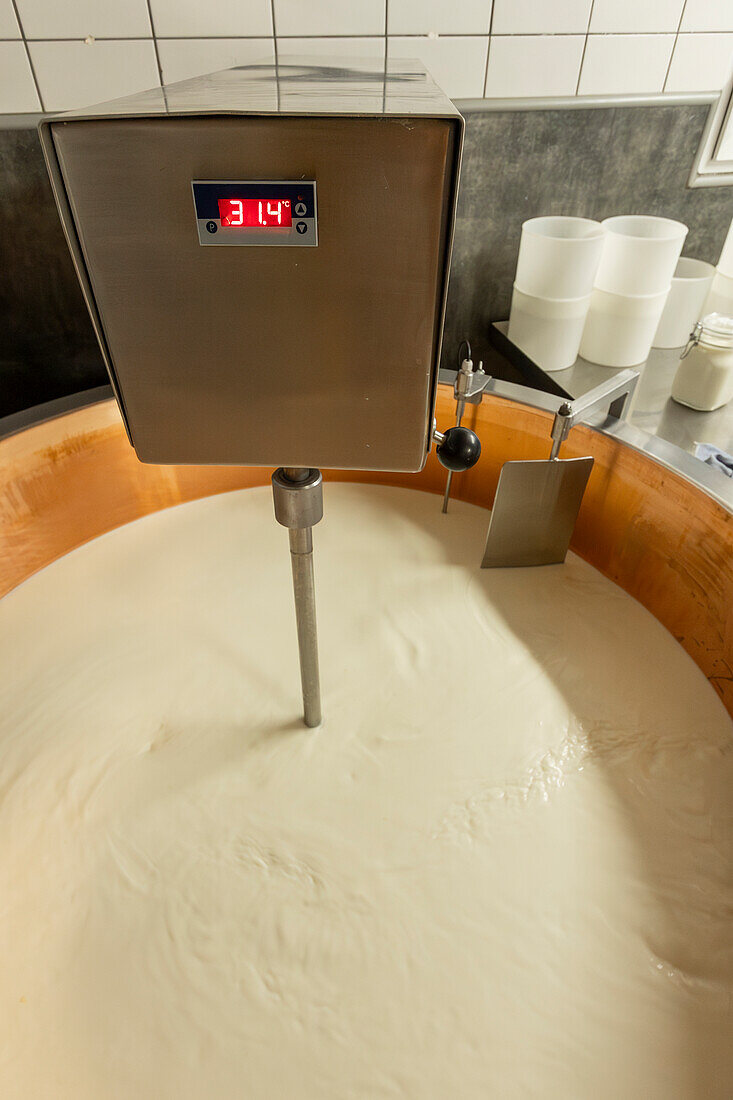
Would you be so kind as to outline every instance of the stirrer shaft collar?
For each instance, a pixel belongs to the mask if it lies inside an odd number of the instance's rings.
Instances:
[[[275,515],[278,522],[289,529],[289,534],[305,725],[312,727],[319,726],[322,720],[314,580],[312,528],[323,516],[322,477],[318,469],[296,468],[279,468],[272,476]]]

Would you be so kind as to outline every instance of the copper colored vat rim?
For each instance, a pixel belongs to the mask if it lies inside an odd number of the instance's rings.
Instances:
[[[595,460],[571,546],[573,550],[646,607],[689,653],[733,715],[733,489],[722,475],[673,447],[621,422],[576,426],[562,449],[567,458],[593,453]],[[128,442],[121,418],[106,386],[94,391],[52,403],[0,422],[0,597],[67,552],[107,531],[164,508],[209,495],[267,483],[272,471],[266,468],[145,465],[139,462]],[[488,394],[479,406],[469,406],[464,421],[482,440],[482,456],[477,466],[453,479],[454,497],[489,509],[503,462],[519,458],[547,458],[553,413]],[[407,487],[442,495],[446,474],[432,452],[421,474],[403,474],[324,471],[325,480],[353,481]],[[455,406],[451,389],[440,385],[436,409],[438,426],[444,430],[454,422]],[[483,547],[476,546],[477,569]]]

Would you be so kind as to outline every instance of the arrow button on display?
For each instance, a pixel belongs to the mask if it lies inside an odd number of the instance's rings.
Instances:
[[[307,213],[307,209],[306,205],[302,202],[298,202],[295,206],[294,210],[296,215],[300,217],[304,217]]]

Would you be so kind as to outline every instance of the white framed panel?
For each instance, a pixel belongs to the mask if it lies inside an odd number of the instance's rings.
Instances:
[[[720,95],[712,107],[688,183],[692,187],[733,184],[733,63],[728,78]]]

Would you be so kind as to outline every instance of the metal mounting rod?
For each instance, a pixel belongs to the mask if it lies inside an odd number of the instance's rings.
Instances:
[[[456,428],[461,426],[467,400],[471,398],[474,394],[482,392],[482,385],[486,378],[481,361],[475,371],[471,355],[470,343],[464,339],[459,348],[459,367],[454,384],[454,394],[456,402]],[[448,470],[442,508],[442,513],[447,513],[451,491],[453,470]],[[461,359],[461,352],[464,346],[468,349],[466,359]]]
[[[442,511],[444,514],[448,512],[448,507],[452,484],[453,471],[449,470],[447,475],[442,507]],[[461,426],[465,403],[465,399],[460,399],[457,403],[456,426]]]
[[[272,476],[275,515],[278,522],[289,529],[290,546],[305,725],[315,727],[321,724],[322,718],[316,618],[312,528],[323,517],[322,476],[317,469],[297,468],[279,468]]]

